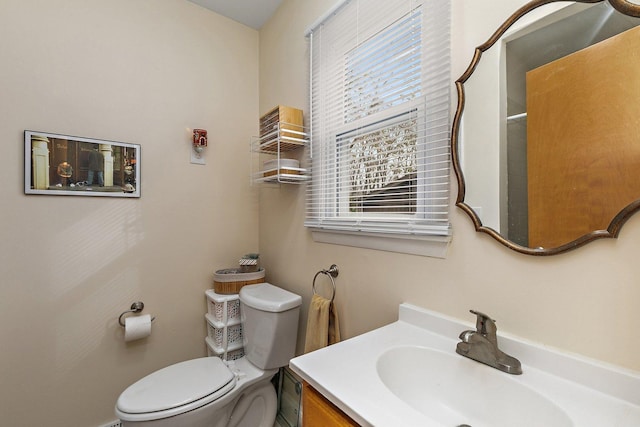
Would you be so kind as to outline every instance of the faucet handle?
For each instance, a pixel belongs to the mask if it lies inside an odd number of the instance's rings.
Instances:
[[[471,313],[479,317],[485,318],[487,319],[495,322],[495,320],[493,319],[491,319],[491,317],[479,311],[475,310],[470,310]]]
[[[489,316],[481,312],[474,310],[469,311],[477,316],[476,324],[476,328],[478,332],[484,335],[490,333],[495,334],[497,329],[495,325],[495,320]]]

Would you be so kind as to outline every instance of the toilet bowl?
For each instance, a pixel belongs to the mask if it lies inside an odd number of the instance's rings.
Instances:
[[[128,387],[118,398],[115,411],[123,426],[154,427],[182,426],[189,427],[272,427],[276,416],[277,408],[277,397],[270,379],[294,356],[301,297],[267,283],[244,286],[240,292],[241,314],[243,328],[245,356],[234,361],[224,361],[217,357],[205,357],[178,363],[156,371]]]

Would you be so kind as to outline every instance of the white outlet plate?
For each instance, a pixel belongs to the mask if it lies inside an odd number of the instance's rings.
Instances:
[[[207,164],[204,156],[204,152],[202,153],[196,153],[194,149],[190,150],[191,154],[191,158],[190,162],[193,164],[198,164],[203,165]]]

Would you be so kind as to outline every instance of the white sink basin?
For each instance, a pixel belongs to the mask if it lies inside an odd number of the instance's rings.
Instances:
[[[523,375],[511,375],[459,355],[455,351],[460,332],[474,327],[470,324],[409,304],[400,304],[398,321],[350,339],[292,359],[289,365],[298,375],[363,427],[457,427],[462,425],[481,427],[640,427],[640,372],[627,370],[551,349],[511,336],[499,334],[500,349],[522,361]]]
[[[380,379],[391,392],[407,404],[428,417],[446,426],[468,425],[474,427],[570,427],[574,425],[565,412],[545,397],[518,382],[518,377],[510,375],[458,355],[452,351],[448,353],[424,347],[412,346],[390,348],[379,356],[376,367]]]

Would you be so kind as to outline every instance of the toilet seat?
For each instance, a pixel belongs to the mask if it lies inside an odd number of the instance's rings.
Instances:
[[[143,378],[126,389],[120,396],[117,402],[116,411],[121,418],[131,421],[153,420],[177,415],[203,406],[225,395],[235,387],[237,378],[221,359],[214,357],[207,357],[185,361],[172,365],[157,371]]]

